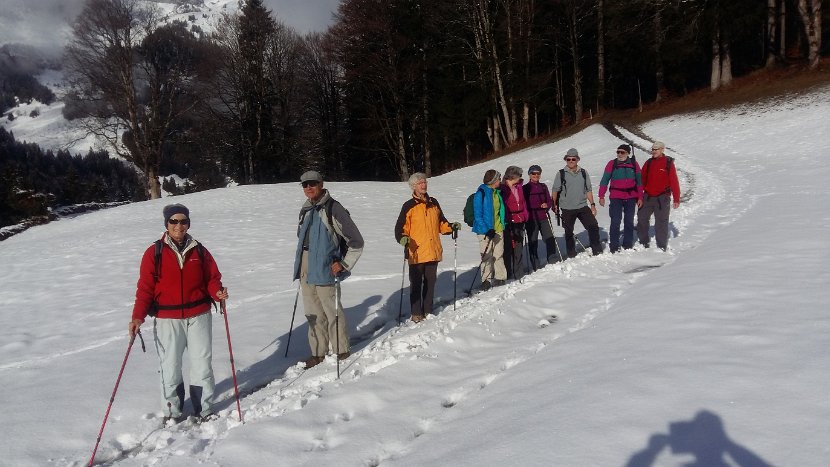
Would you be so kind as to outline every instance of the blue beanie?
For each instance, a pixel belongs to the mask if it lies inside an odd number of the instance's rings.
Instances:
[[[184,214],[189,220],[189,209],[183,205],[178,203],[168,205],[163,208],[164,224],[166,228],[168,221],[173,215],[178,214]]]

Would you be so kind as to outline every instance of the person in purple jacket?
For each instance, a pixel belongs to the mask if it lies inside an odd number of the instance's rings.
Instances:
[[[529,181],[523,188],[529,214],[529,218],[525,225],[527,234],[530,264],[534,271],[554,261],[557,247],[555,238],[552,229],[549,212],[553,205],[550,193],[545,183],[540,183],[542,168],[538,165],[532,165],[528,170]],[[546,261],[541,265],[538,256],[538,238],[540,230],[546,247]]]
[[[515,280],[519,279],[525,274],[523,256],[525,225],[528,219],[528,212],[523,189],[522,168],[515,166],[509,166],[505,171],[502,183],[499,188],[504,202],[506,223],[505,230],[504,262],[508,272],[508,276]]]
[[[643,186],[640,166],[630,153],[631,149],[629,145],[623,144],[617,148],[616,158],[607,163],[601,180],[598,194],[600,206],[605,206],[605,195],[610,186],[610,202],[609,213],[611,221],[609,231],[609,245],[612,254],[620,250],[620,222],[623,221],[623,235],[622,248],[629,249],[634,245],[634,216],[637,209],[643,205]]]

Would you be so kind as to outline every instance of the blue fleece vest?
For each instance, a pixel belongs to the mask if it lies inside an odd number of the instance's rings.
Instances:
[[[339,245],[333,241],[334,236],[330,233],[322,221],[320,215],[321,206],[315,206],[306,213],[299,231],[297,248],[295,256],[295,279],[299,278],[303,248],[303,241],[308,233],[308,271],[307,282],[312,285],[333,285],[335,281],[334,276],[331,271],[331,265],[339,253]]]

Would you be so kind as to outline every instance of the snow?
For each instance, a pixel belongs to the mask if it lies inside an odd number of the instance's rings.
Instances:
[[[295,220],[304,195],[297,183],[232,187],[177,197],[192,210],[192,234],[214,253],[231,294],[227,309],[245,424],[237,416],[223,317],[214,314],[214,362],[221,419],[197,427],[156,429],[162,416],[151,321],[142,326],[148,349],[133,346],[97,453],[97,461],[119,466],[264,465],[527,466],[830,465],[830,412],[827,346],[830,333],[828,243],[830,215],[824,204],[830,168],[815,158],[830,145],[825,116],[830,112],[830,85],[815,91],[764,104],[666,118],[643,125],[642,133],[666,142],[681,175],[684,201],[672,214],[673,235],[668,252],[639,249],[554,263],[519,282],[464,298],[478,263],[477,243],[466,227],[458,239],[458,302],[452,307],[454,243],[444,236],[444,261],[439,265],[438,314],[419,324],[397,325],[403,261],[392,231],[401,204],[410,196],[406,183],[361,182],[325,184],[350,211],[368,243],[352,277],[343,283],[343,300],[352,337],[361,336],[337,380],[334,360],[304,372],[294,364],[309,354],[301,302],[286,359],[284,355],[297,285],[290,280],[295,246]],[[161,209],[170,199],[120,206],[35,227],[0,243],[0,369],[5,427],[0,458],[5,465],[78,466],[87,464],[128,345],[127,330],[141,253],[162,231]],[[464,202],[487,168],[540,164],[549,185],[568,147],[577,147],[595,188],[619,141],[599,125],[592,125],[572,137],[432,178],[428,189],[441,203],[450,220],[460,220]],[[606,237],[607,208],[599,208],[599,220]]]

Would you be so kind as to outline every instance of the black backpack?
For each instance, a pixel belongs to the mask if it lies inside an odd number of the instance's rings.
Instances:
[[[181,309],[191,307],[203,303],[211,303],[216,308],[216,304],[210,295],[206,293],[203,299],[193,302],[178,305],[160,306],[154,300],[149,309],[147,315],[155,317],[159,310]],[[156,283],[160,280],[162,253],[164,243],[160,238],[154,242],[154,266],[155,268],[154,277]],[[201,243],[197,243],[196,250],[199,256],[202,265],[204,265],[205,253],[204,247]]]
[[[634,177],[633,177],[636,181],[636,159],[632,153],[629,157],[631,158],[630,162],[635,173]],[[619,168],[620,162],[618,158],[615,158],[613,162],[612,174]],[[629,192],[637,192],[638,190],[635,184],[635,186],[626,190]]]
[[[674,160],[672,157],[663,155],[666,159],[666,166],[664,170],[669,171],[672,167]],[[654,158],[649,158],[644,164],[642,170],[646,172],[651,163]],[[660,194],[666,194],[671,192],[671,186],[667,186],[665,190]]]

